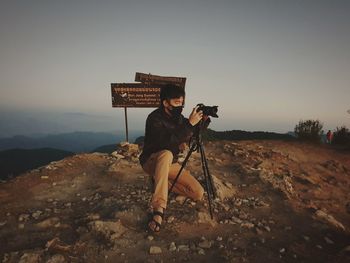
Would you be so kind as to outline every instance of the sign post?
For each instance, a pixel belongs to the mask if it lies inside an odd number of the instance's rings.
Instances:
[[[162,87],[168,84],[172,84],[180,87],[185,88],[186,78],[178,77],[167,77],[148,74],[140,73],[137,72],[135,76],[135,80],[142,83],[111,83],[112,107],[120,107],[124,108],[125,121],[126,135],[126,141],[129,141],[128,130],[127,107],[141,108],[155,108],[160,106],[160,92]]]
[[[126,142],[130,141],[128,139],[128,127],[127,112],[127,107],[124,107],[125,119],[126,134]]]

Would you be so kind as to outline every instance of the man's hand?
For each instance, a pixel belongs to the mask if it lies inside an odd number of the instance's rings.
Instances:
[[[198,111],[197,113],[197,110],[199,106],[197,105],[193,110],[190,115],[189,117],[189,121],[192,126],[194,126],[201,120],[203,116],[203,112],[202,111]]]

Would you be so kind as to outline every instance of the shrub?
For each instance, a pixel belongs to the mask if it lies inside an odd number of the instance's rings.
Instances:
[[[333,138],[333,142],[331,143],[335,144],[350,147],[350,130],[344,126],[340,127],[337,127],[336,131],[334,133]]]
[[[323,124],[318,120],[300,120],[298,124],[295,127],[294,131],[298,139],[305,141],[315,142],[320,143],[323,135],[323,132],[322,127],[323,129]]]

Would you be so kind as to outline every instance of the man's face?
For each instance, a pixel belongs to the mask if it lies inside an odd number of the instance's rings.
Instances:
[[[171,111],[173,107],[182,106],[184,101],[184,100],[183,96],[182,96],[178,98],[174,98],[169,100],[164,100],[163,103],[165,110],[168,114],[170,114],[170,110]]]
[[[171,110],[173,105],[173,107],[180,106],[182,106],[184,101],[184,100],[183,96],[182,96],[178,98],[174,98],[169,100],[164,100],[163,103],[164,107],[169,110]]]

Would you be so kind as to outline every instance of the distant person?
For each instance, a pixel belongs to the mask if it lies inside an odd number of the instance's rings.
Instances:
[[[200,122],[203,117],[203,111],[197,111],[198,106],[195,107],[189,117],[185,118],[181,113],[183,108],[185,93],[183,88],[172,85],[168,85],[161,89],[160,97],[161,103],[159,107],[148,115],[146,122],[144,145],[143,150],[139,158],[143,170],[150,175],[153,183],[153,191],[150,206],[152,211],[151,218],[147,225],[149,230],[153,232],[159,232],[164,215],[164,211],[167,207],[168,191],[182,166],[177,161],[180,150],[184,143],[188,142],[193,134],[195,125]],[[195,201],[203,199],[204,189],[198,181],[184,168],[174,187],[174,192],[192,199]]]
[[[331,130],[328,130],[327,134],[326,135],[326,142],[329,144],[333,143],[332,142],[333,136],[333,132],[332,134]]]

